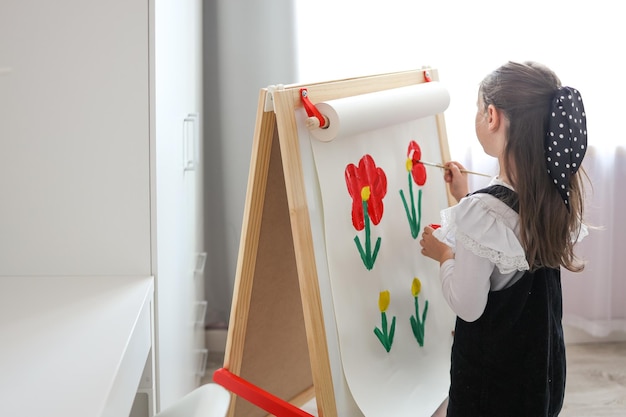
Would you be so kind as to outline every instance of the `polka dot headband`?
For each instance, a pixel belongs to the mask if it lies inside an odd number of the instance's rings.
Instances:
[[[577,90],[570,87],[560,87],[551,102],[551,112],[548,125],[548,130],[544,144],[547,168],[549,174],[569,211],[570,179],[578,170],[586,152],[587,144],[587,135],[586,116],[581,96]]]

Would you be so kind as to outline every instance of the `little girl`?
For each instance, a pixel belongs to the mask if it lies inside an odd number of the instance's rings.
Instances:
[[[562,323],[562,296],[560,280],[560,266],[576,272],[584,268],[573,252],[574,244],[588,233],[583,220],[584,193],[580,166],[587,147],[586,117],[580,93],[574,88],[562,86],[557,76],[545,66],[531,62],[508,62],[487,76],[479,86],[475,125],[477,138],[488,155],[498,158],[500,171],[487,188],[468,194],[467,174],[462,173],[463,166],[456,162],[447,162],[444,177],[459,204],[442,211],[442,227],[436,230],[426,226],[420,242],[422,254],[439,262],[443,294],[457,317],[451,360],[451,383],[447,408],[447,417],[532,417],[557,416],[562,408],[565,386],[566,365]]]

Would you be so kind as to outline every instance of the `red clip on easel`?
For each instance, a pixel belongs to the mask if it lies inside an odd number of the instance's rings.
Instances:
[[[301,88],[300,93],[302,102],[308,116],[317,118],[319,122],[319,128],[327,128],[327,120],[321,113],[313,104],[308,97],[308,90],[305,88]]]
[[[215,382],[242,398],[248,401],[266,411],[272,415],[279,417],[313,417],[312,415],[304,411],[284,400],[279,398],[223,368],[214,371],[213,378]]]

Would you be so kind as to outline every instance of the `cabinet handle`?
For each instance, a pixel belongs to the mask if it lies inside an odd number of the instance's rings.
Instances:
[[[197,371],[196,370],[196,375],[199,377],[204,377],[205,373],[206,373],[206,369],[208,358],[208,349],[197,349],[196,352],[200,357],[199,360],[199,367]]]
[[[196,262],[194,270],[194,274],[198,275],[202,275],[204,272],[207,258],[207,254],[206,252],[196,253]]]
[[[189,114],[183,121],[183,171],[193,171],[196,169],[197,161],[196,155],[197,139],[198,134],[197,129],[197,114]]]
[[[196,307],[196,319],[195,323],[196,327],[204,327],[206,316],[208,304],[209,303],[205,300],[206,301],[199,301],[195,303]]]

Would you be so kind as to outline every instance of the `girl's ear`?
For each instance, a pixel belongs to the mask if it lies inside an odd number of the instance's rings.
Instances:
[[[494,132],[498,130],[502,121],[501,119],[502,117],[501,111],[494,106],[495,105],[490,104],[487,109],[488,122],[488,126],[489,130]]]

